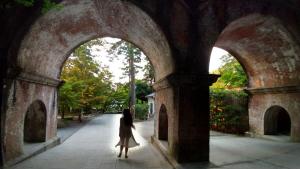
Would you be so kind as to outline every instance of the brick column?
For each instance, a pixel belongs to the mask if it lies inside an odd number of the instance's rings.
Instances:
[[[167,84],[172,90],[173,100],[169,100],[174,106],[168,111],[169,121],[169,141],[168,139],[169,147],[168,153],[180,163],[189,162],[209,161],[209,86],[218,79],[218,75],[203,75],[171,74],[164,81],[166,82],[161,81],[154,85],[154,88],[160,92],[160,89],[167,89],[161,84]],[[159,93],[157,96],[160,97]]]
[[[4,120],[5,124],[3,139],[5,151],[4,155],[5,163],[9,163],[15,159],[21,156],[23,152],[24,132],[24,126],[26,114],[33,103],[37,101],[45,106],[46,119],[46,126],[45,133],[46,137],[44,141],[48,141],[52,139],[56,142],[57,118],[56,120],[57,112],[57,89],[61,82],[59,79],[55,79],[36,74],[28,73],[24,72],[20,72],[14,76],[13,76],[5,80],[9,82],[6,88],[8,95],[6,102],[7,106],[5,112],[5,118]]]

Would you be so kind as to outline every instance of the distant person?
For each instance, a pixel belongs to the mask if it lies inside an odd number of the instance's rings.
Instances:
[[[120,140],[118,144],[115,146],[120,146],[120,152],[118,156],[119,157],[121,157],[124,146],[125,148],[125,158],[128,158],[128,148],[134,147],[139,145],[135,140],[133,136],[131,128],[134,128],[135,130],[135,126],[133,124],[133,119],[129,109],[124,109],[123,112],[123,117],[120,118],[120,123],[119,134]]]

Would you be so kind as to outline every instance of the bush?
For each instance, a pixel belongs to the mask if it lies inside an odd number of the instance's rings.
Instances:
[[[141,103],[139,103],[135,105],[135,115],[137,119],[145,120],[147,118],[148,110],[148,104],[146,103],[141,104],[143,103]]]
[[[222,131],[222,132],[238,134],[242,134],[249,129],[248,114],[248,96],[245,92],[241,91],[237,91],[216,89],[212,89],[210,92],[210,126],[212,130]]]

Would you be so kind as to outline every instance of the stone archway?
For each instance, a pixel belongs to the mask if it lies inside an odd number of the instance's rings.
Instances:
[[[168,116],[166,106],[163,104],[162,104],[159,111],[158,124],[159,122],[158,126],[159,124],[158,133],[158,139],[162,140],[166,140],[167,142],[168,138]]]
[[[272,106],[265,112],[264,119],[264,134],[267,135],[276,135],[280,134],[285,135],[290,135],[291,129],[291,120],[289,115],[287,111],[283,108],[279,106]]]
[[[41,101],[34,101],[28,108],[28,109],[25,116],[24,123],[24,142],[30,143],[39,142],[45,142],[46,140],[46,126],[47,116],[46,108],[43,102]]]
[[[79,45],[85,42],[96,38],[107,37],[113,37],[122,39],[134,44],[142,50],[149,59],[154,67],[156,80],[158,80],[173,72],[174,68],[174,64],[167,41],[160,29],[152,19],[144,12],[132,4],[126,1],[92,0],[94,1],[83,2],[77,1],[75,2],[63,1],[64,9],[57,11],[51,11],[36,21],[23,41],[19,51],[18,64],[25,72],[37,74],[53,78],[58,78],[64,62],[72,51]]]
[[[23,122],[21,118],[25,115],[20,112],[26,112],[25,108],[35,100],[41,100],[45,103],[47,110],[46,140],[56,137],[56,130],[57,122],[56,118],[57,112],[57,88],[60,84],[59,78],[62,66],[72,51],[81,44],[92,39],[103,37],[115,37],[125,40],[134,44],[142,50],[149,59],[154,68],[156,80],[160,80],[173,72],[175,68],[167,40],[161,30],[151,18],[143,11],[131,3],[126,1],[95,0],[89,1],[66,1],[62,1],[63,7],[60,11],[50,11],[36,20],[29,30],[22,42],[18,51],[17,66],[21,71],[17,76],[12,84],[9,88],[9,97],[14,98],[8,101],[7,105],[9,105],[6,112],[4,140],[6,144],[5,160],[8,161],[14,159],[22,154],[23,136],[23,132],[19,125],[15,125]]]
[[[279,19],[271,16],[266,16],[259,14],[252,14],[234,21],[227,26],[223,31],[216,42],[215,46],[226,50],[235,56],[237,59],[243,66],[249,77],[249,88],[256,88],[279,87],[289,85],[297,85],[300,79],[299,74],[300,70],[299,61],[300,59],[297,54],[300,50],[299,46],[294,38],[281,22]]]
[[[243,66],[248,76],[249,83],[247,90],[250,95],[249,106],[249,119],[250,131],[257,135],[264,135],[264,111],[274,104],[281,105],[287,109],[290,115],[291,121],[295,121],[291,127],[291,139],[298,142],[300,137],[299,126],[300,126],[298,113],[299,109],[300,93],[299,87],[300,75],[300,58],[297,53],[300,53],[300,47],[297,41],[293,35],[279,19],[269,15],[256,14],[252,14],[238,19],[230,23],[223,31],[220,35],[215,45],[228,51],[233,54],[236,58]]]

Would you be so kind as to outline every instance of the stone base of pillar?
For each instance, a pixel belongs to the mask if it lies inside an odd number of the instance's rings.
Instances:
[[[8,167],[12,166],[23,161],[28,159],[34,156],[52,148],[60,144],[61,142],[60,138],[59,137],[55,137],[45,142],[38,144],[32,148],[30,149],[26,152],[17,158],[16,158],[5,163],[5,166]]]

